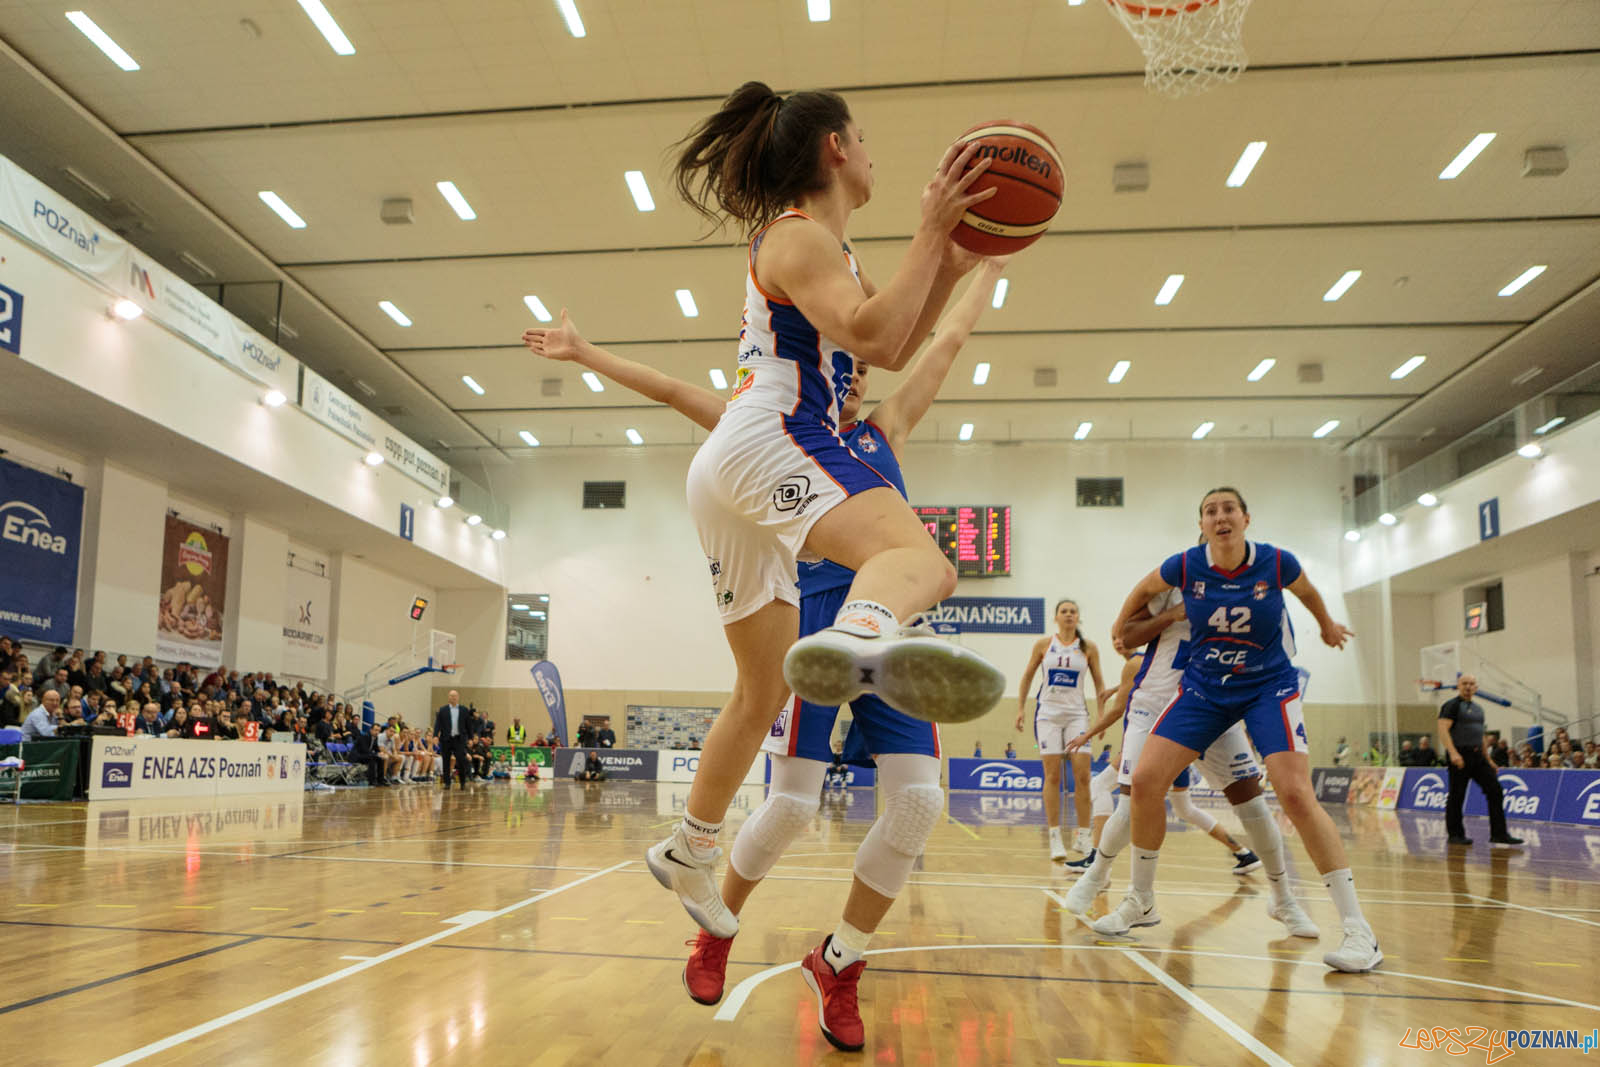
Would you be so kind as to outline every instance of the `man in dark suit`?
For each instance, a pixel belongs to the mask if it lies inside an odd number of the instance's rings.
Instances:
[[[438,709],[434,728],[443,762],[441,778],[445,790],[450,788],[451,765],[453,758],[461,788],[466,786],[469,766],[467,744],[470,727],[468,709],[460,705],[459,692],[452,689],[448,695],[448,703]]]

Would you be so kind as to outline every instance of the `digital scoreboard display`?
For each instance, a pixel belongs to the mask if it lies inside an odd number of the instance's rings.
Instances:
[[[997,577],[1010,575],[1012,562],[1012,508],[1008,506],[912,506],[915,512],[946,557],[956,568],[958,577]]]

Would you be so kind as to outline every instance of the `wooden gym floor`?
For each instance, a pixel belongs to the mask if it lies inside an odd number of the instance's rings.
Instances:
[[[1320,944],[1287,940],[1265,915],[1262,876],[1235,879],[1223,848],[1191,830],[1170,834],[1162,865],[1162,924],[1122,943],[1101,941],[1057,904],[1070,881],[1048,861],[1037,799],[956,793],[909,888],[886,921],[860,989],[869,1045],[857,1056],[833,1051],[817,1030],[814,1002],[793,966],[837,922],[853,853],[873,817],[871,792],[830,800],[747,908],[721,1006],[691,1003],[679,978],[692,925],[639,859],[681,811],[689,787],[661,783],[517,783],[442,793],[428,786],[304,795],[293,799],[0,806],[4,917],[0,922],[0,1059],[6,1063],[611,1064],[1177,1064],[1189,1066],[1494,1062],[1400,1047],[1417,1028],[1580,1029],[1600,1027],[1596,948],[1600,946],[1600,831],[1513,822],[1530,846],[1516,854],[1476,847],[1446,856],[1441,816],[1334,807],[1387,961],[1375,975],[1332,975],[1319,960],[1337,933],[1320,881],[1301,883],[1301,896],[1325,932]],[[1581,1062],[1579,1054],[1521,1050],[1515,1063]],[[762,796],[748,788],[729,822],[734,828]],[[1315,874],[1291,837],[1297,873]],[[1120,864],[1109,902],[1121,894],[1127,870]]]

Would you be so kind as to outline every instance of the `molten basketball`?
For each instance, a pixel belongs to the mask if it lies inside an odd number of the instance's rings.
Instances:
[[[1026,123],[999,119],[973,127],[957,138],[959,143],[979,142],[972,163],[985,158],[992,160],[988,169],[968,188],[970,193],[993,187],[997,194],[969,209],[950,235],[962,247],[983,255],[1006,255],[1022,250],[1043,235],[1059,209],[1064,183],[1063,168],[1056,147],[1042,131]]]

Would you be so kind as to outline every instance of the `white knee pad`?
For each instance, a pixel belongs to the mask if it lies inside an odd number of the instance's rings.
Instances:
[[[1217,820],[1208,812],[1196,806],[1187,791],[1172,791],[1168,796],[1175,814],[1181,819],[1203,832],[1207,833],[1216,826]]]
[[[743,825],[734,841],[729,861],[734,871],[747,881],[758,881],[766,876],[797,834],[806,828],[819,808],[819,795],[827,765],[819,761],[774,755],[771,793]]]
[[[1117,789],[1117,767],[1114,762],[1109,764],[1091,779],[1092,817],[1109,817],[1114,809],[1114,794]]]
[[[891,754],[877,757],[879,786],[885,791],[884,811],[873,825],[856,854],[853,873],[870,889],[886,897],[896,897],[902,891],[914,864],[944,810],[944,793],[938,784],[939,762],[931,757],[905,754]]]

